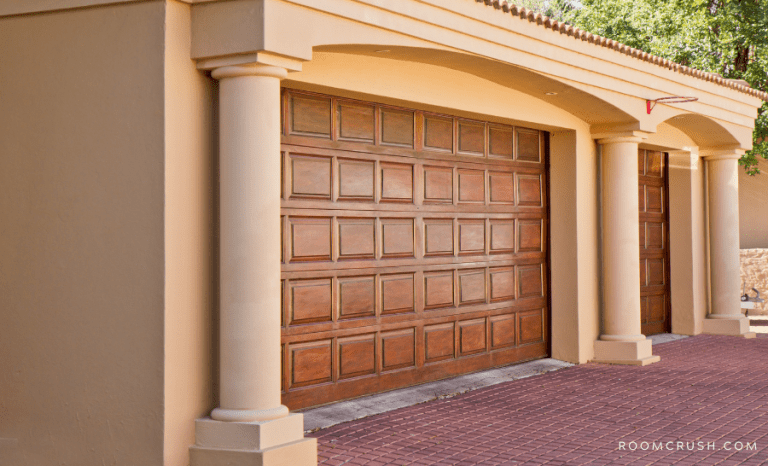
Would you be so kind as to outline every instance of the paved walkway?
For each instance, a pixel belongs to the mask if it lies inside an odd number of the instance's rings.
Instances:
[[[645,367],[637,367],[585,364],[476,390],[449,398],[436,400],[341,424],[309,434],[319,439],[319,463],[326,465],[468,465],[477,464],[574,465],[581,464],[604,465],[703,465],[768,464],[768,335],[760,335],[755,339],[701,335],[654,346],[654,353],[662,356],[661,362]]]

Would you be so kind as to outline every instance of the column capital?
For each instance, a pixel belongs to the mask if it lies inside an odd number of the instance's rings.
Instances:
[[[592,137],[600,144],[625,143],[635,143],[639,144],[648,138],[649,133],[638,131],[622,131],[620,132],[608,132],[592,133]]]
[[[247,64],[229,65],[216,68],[212,71],[211,76],[215,79],[219,80],[229,78],[244,76],[264,76],[277,78],[283,80],[287,75],[287,71],[285,68],[257,63],[251,63]]]
[[[701,148],[699,151],[699,155],[708,161],[723,160],[733,159],[738,160],[746,152],[744,149],[738,148]]]

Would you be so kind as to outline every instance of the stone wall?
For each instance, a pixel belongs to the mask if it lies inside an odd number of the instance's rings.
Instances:
[[[750,296],[754,296],[754,292],[750,291],[752,287],[760,291],[762,298],[768,300],[768,249],[741,249],[740,253],[741,259],[741,279],[742,287],[746,286]],[[768,302],[766,302],[754,309],[754,314],[768,314]]]

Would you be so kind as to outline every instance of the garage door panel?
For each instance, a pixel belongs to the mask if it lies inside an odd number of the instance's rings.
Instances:
[[[338,102],[339,139],[347,141],[370,143],[374,143],[375,137],[375,106],[360,103]]]
[[[485,149],[485,143],[486,123],[477,121],[465,120],[457,119],[458,131],[458,152],[476,156],[483,156]]]
[[[338,177],[338,199],[341,201],[353,201],[357,200],[364,201],[373,202],[375,193],[374,191],[375,181],[375,162],[366,160],[350,159],[338,158],[338,165],[339,172]]]
[[[380,163],[381,194],[381,202],[403,202],[413,203],[413,165],[386,162],[388,163]]]
[[[463,169],[458,171],[459,187],[459,203],[485,203],[485,172],[480,170],[469,170]]]
[[[423,165],[424,183],[424,188],[423,199],[425,203],[442,203],[453,204],[453,183],[454,171],[453,167]]]
[[[507,127],[500,127],[492,125],[489,125],[489,157],[498,157],[506,159],[512,159],[514,155],[514,129]]]
[[[414,146],[414,112],[410,111],[383,107],[381,109],[381,144],[386,145],[397,146],[411,148]]]
[[[289,171],[291,191],[290,198],[321,198],[330,199],[331,195],[331,172],[333,159],[329,157],[315,156],[296,154],[290,154],[290,171]]]
[[[330,137],[331,133],[331,98],[313,95],[300,94],[302,95],[291,94],[288,99],[291,114],[289,129],[291,133],[321,137]]]
[[[284,107],[282,223],[283,245],[283,402],[295,409],[545,356],[548,336],[546,170],[544,165],[546,140],[540,131],[384,105],[286,90]]]
[[[425,149],[430,150],[438,150],[452,152],[454,139],[453,134],[453,119],[430,114],[424,114],[424,136],[423,140]]]
[[[458,219],[459,248],[458,252],[460,255],[475,254],[486,254],[486,226],[487,220],[483,219]]]

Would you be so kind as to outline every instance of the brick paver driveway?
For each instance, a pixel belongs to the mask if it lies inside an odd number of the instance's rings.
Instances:
[[[645,367],[635,367],[588,364],[484,388],[451,398],[433,401],[338,425],[311,434],[319,439],[319,462],[326,465],[361,464],[372,466],[387,464],[449,465],[496,464],[692,465],[768,464],[768,336],[759,334],[757,340],[702,335],[654,346],[654,353],[662,356],[661,362]]]

